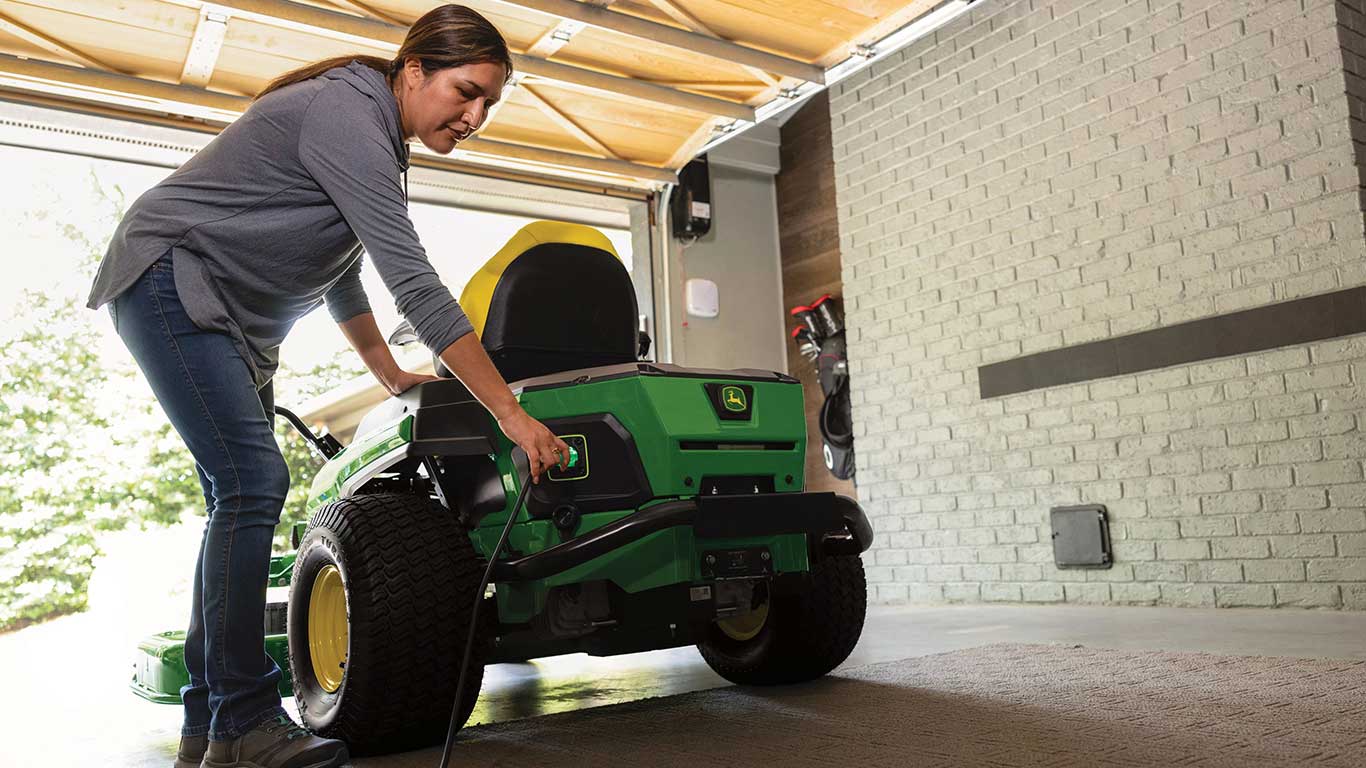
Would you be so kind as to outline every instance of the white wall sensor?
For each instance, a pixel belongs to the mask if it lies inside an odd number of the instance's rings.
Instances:
[[[719,315],[719,293],[717,284],[710,280],[698,278],[687,279],[685,286],[685,301],[688,315],[695,317],[713,318]]]

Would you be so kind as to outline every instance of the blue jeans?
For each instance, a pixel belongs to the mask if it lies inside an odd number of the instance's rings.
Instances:
[[[283,713],[278,687],[282,672],[264,649],[264,614],[272,538],[289,486],[289,473],[273,432],[269,385],[258,393],[248,366],[228,334],[200,330],[188,316],[175,289],[172,259],[168,251],[109,306],[116,330],[134,357],[170,421],[193,455],[209,513],[194,576],[193,603],[185,646],[185,661],[191,683],[181,689],[185,716],[182,734],[190,736],[206,734],[215,742],[235,739],[266,719]]]

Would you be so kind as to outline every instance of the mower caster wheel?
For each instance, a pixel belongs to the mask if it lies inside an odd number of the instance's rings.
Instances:
[[[849,656],[861,636],[866,610],[866,584],[862,561],[858,556],[828,556],[813,564],[810,572],[788,582],[775,582],[751,613],[712,623],[697,649],[715,672],[733,683],[755,685],[789,684],[811,680],[829,673]]]

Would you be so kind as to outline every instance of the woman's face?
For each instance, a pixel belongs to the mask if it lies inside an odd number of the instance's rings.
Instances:
[[[449,154],[458,142],[474,132],[484,123],[492,106],[501,98],[506,72],[503,64],[490,62],[475,63],[425,73],[417,59],[409,59],[401,72],[397,96],[403,121],[404,138],[418,138],[426,147],[439,154]]]

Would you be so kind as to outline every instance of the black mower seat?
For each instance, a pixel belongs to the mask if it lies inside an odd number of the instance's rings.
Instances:
[[[459,300],[498,370],[508,382],[581,368],[634,362],[638,359],[637,306],[632,279],[606,236],[590,226],[541,220],[525,226],[470,279]],[[449,376],[443,365],[438,367],[438,375]]]

